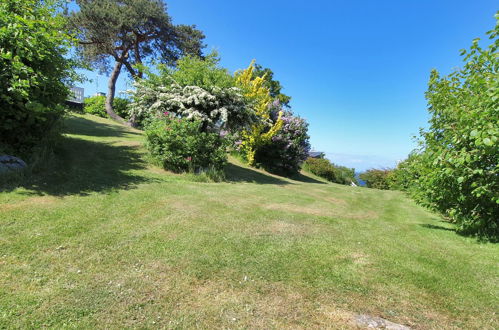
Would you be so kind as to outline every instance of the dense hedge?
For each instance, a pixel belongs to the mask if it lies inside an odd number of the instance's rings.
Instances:
[[[0,91],[0,149],[5,152],[29,156],[35,147],[42,144],[46,147],[50,144],[48,138],[58,134],[58,121],[64,110],[64,102],[68,94],[67,82],[72,72],[72,62],[65,57],[73,41],[65,32],[65,22],[63,17],[56,14],[56,8],[49,6],[44,2],[33,0],[11,0],[0,2],[0,80],[2,84]]]
[[[499,240],[499,57],[499,12],[498,14],[495,29],[488,32],[491,40],[487,48],[480,48],[479,39],[474,40],[470,50],[461,50],[464,57],[464,65],[447,76],[441,76],[436,70],[432,71],[426,96],[429,106],[430,120],[428,130],[421,130],[420,147],[411,153],[407,159],[391,170],[372,169],[360,176],[369,187],[405,190],[419,203],[439,212],[451,221],[456,223],[461,233],[474,235],[495,241]]]
[[[429,104],[430,122],[429,128],[421,133],[421,149],[417,161],[410,164],[416,179],[412,188],[412,193],[416,200],[442,213],[457,223],[461,232],[497,239],[499,235],[499,54],[499,13],[495,29],[489,32],[491,39],[489,48],[481,48],[477,39],[468,51],[462,51],[464,62],[463,67],[446,76],[440,76],[437,71],[432,72],[426,96]]]

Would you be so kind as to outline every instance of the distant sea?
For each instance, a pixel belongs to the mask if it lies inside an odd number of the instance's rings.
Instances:
[[[366,186],[366,185],[365,181],[361,180],[359,176],[362,173],[358,172],[355,172],[355,177],[357,181],[359,186]]]

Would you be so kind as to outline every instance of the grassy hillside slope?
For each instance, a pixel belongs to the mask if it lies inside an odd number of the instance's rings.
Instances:
[[[450,226],[397,192],[341,186],[304,175],[291,180],[248,168],[234,161],[227,167],[229,181],[221,183],[195,182],[192,176],[167,173],[144,162],[141,133],[93,116],[76,116],[67,119],[67,134],[61,147],[60,160],[32,181],[0,191],[0,327],[98,327],[102,328],[145,327],[185,328],[189,327],[262,328],[285,327],[348,328],[353,326],[352,316],[360,313],[378,316],[416,328],[498,328],[499,245],[480,243],[457,235]]]

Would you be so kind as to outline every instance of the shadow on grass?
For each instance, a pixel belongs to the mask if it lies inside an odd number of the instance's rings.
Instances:
[[[327,184],[324,182],[322,182],[310,177],[300,173],[297,174],[290,177],[290,178],[296,181],[302,182],[305,183],[323,184]]]
[[[420,226],[426,228],[430,229],[434,229],[448,231],[456,232],[456,229],[442,226],[429,224],[420,224]]]
[[[460,236],[465,237],[477,239],[476,240],[477,243],[499,243],[499,235],[492,233],[480,234],[473,230],[467,231],[459,230],[456,228],[451,228],[437,225],[427,224],[419,224],[420,226],[425,228],[446,231],[450,231],[455,233]],[[446,222],[445,220],[440,222]]]
[[[65,119],[65,126],[64,133],[70,134],[90,136],[101,137],[116,137],[135,136],[139,136],[142,134],[127,129],[127,127],[116,125],[111,125],[88,120],[88,119],[72,116]]]
[[[255,170],[243,167],[230,163],[226,164],[225,172],[227,181],[232,182],[244,182],[262,184],[271,184],[284,185],[291,184],[290,182],[268,175],[259,172]]]
[[[106,143],[89,141],[75,138],[64,137],[50,166],[46,166],[29,175],[19,183],[0,189],[0,191],[11,191],[18,187],[22,187],[28,190],[28,194],[42,195],[46,194],[55,196],[78,195],[85,196],[92,192],[105,192],[120,189],[130,189],[140,183],[154,181],[151,179],[132,172],[136,170],[140,170],[146,167],[137,146],[117,146]]]

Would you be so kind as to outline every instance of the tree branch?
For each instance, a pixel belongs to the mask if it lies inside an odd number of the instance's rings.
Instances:
[[[138,78],[142,78],[140,76],[140,72],[139,75],[134,69],[130,63],[125,59],[123,59],[122,62],[125,66],[134,79]]]
[[[142,61],[139,47],[140,43],[139,35],[136,33],[134,33],[136,37],[134,44],[134,48],[136,64],[142,64]],[[140,68],[139,68],[137,76],[139,78],[143,78],[143,73]]]
[[[97,41],[87,41],[79,40],[78,43],[84,45],[100,44],[102,44],[105,42]]]

